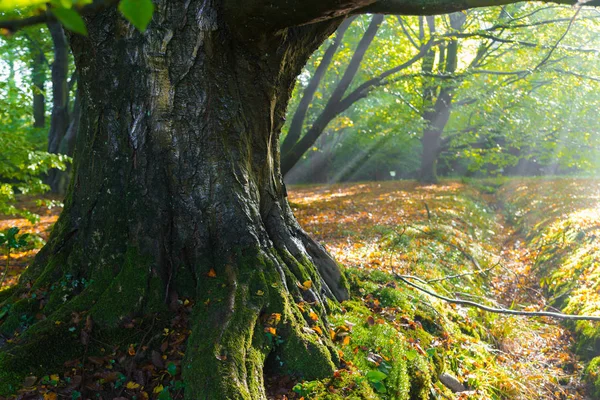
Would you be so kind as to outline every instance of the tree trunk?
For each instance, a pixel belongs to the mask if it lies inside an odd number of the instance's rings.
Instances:
[[[304,122],[307,112],[321,81],[325,75],[331,63],[338,48],[341,44],[346,31],[352,22],[357,17],[350,17],[343,22],[339,27],[336,32],[334,40],[324,53],[320,62],[303,93],[299,104],[293,115],[289,130],[281,146],[280,152],[283,154],[287,153],[297,142],[300,138],[304,124]]]
[[[419,181],[423,183],[438,183],[439,179],[437,173],[437,164],[439,152],[441,132],[433,129],[425,129],[421,140],[422,146],[421,166],[419,174]]]
[[[282,171],[285,176],[310,148],[324,131],[330,122],[347,109],[353,103],[342,105],[344,95],[350,86],[370,45],[374,39],[384,19],[384,15],[374,15],[367,29],[361,38],[345,71],[338,84],[332,93],[324,109],[302,138],[296,137],[296,142],[289,144],[285,147],[289,150],[282,154]]]
[[[82,109],[74,163],[74,176],[61,214],[49,241],[20,280],[18,288],[4,304],[13,304],[0,327],[0,334],[12,336],[23,314],[43,313],[47,319],[35,323],[2,349],[0,360],[0,395],[25,374],[51,369],[81,350],[74,346],[67,325],[55,322],[69,320],[72,312],[86,312],[94,323],[94,333],[109,337],[127,317],[150,318],[154,314],[168,313],[167,303],[186,297],[196,301],[189,340],[182,370],[188,399],[264,399],[263,368],[268,357],[277,356],[286,370],[312,380],[332,373],[338,357],[327,334],[321,336],[307,328],[317,325],[326,333],[325,315],[329,302],[348,298],[345,279],[335,261],[299,227],[288,204],[279,165],[279,134],[296,76],[311,54],[342,20],[338,19],[258,35],[240,31],[244,25],[223,17],[221,8],[208,1],[169,2],[155,1],[157,12],[148,30],[142,34],[124,22],[113,8],[87,19],[88,37],[72,36],[71,43],[78,70]],[[266,340],[261,315],[282,314],[277,332],[282,341],[278,346]],[[71,293],[49,288],[66,277],[90,283]],[[43,303],[26,295],[41,288],[50,291],[49,299]],[[307,301],[320,317],[316,322],[295,303]],[[311,280],[312,288],[299,287]]]
[[[439,179],[437,173],[437,167],[438,159],[442,149],[441,142],[441,137],[448,122],[451,114],[451,108],[454,95],[458,82],[448,82],[430,83],[424,87],[424,105],[423,118],[426,124],[421,141],[422,145],[422,152],[421,167],[419,175],[419,181],[425,183],[437,183]],[[439,64],[443,67],[441,73],[452,74],[456,72],[458,61],[458,39],[453,39],[445,46],[440,46]],[[466,20],[465,13],[454,13],[449,16],[451,28],[457,31],[462,30]],[[424,60],[422,71],[428,73],[432,72],[436,52],[430,51]],[[433,17],[428,17],[427,21],[431,33],[435,33],[435,22]],[[431,105],[436,92],[437,98]]]
[[[43,128],[45,125],[45,84],[46,80],[45,61],[45,56],[41,49],[31,47],[32,57],[31,68],[33,88],[33,107],[34,127],[39,128]]]
[[[55,154],[59,153],[61,143],[66,133],[69,126],[69,121],[68,98],[69,94],[68,85],[68,46],[66,37],[62,26],[56,22],[47,24],[52,38],[54,53],[54,58],[51,69],[52,89],[53,97],[52,110],[50,127],[48,135],[48,152]],[[60,193],[59,189],[61,182],[65,180],[64,172],[57,169],[51,169],[48,173],[46,181],[53,193]]]

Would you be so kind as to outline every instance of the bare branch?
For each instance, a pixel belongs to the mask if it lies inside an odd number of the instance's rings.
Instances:
[[[481,0],[477,1],[467,0],[427,0],[378,0],[375,3],[354,11],[354,13],[377,13],[403,15],[436,15],[450,13],[469,9],[510,4],[517,2],[513,0]],[[560,4],[573,5],[600,6],[600,0],[591,0],[584,3],[577,0],[545,0],[545,2],[550,2]]]
[[[431,296],[449,303],[478,308],[488,312],[502,314],[523,316],[532,317],[549,317],[557,319],[570,320],[577,320],[600,321],[600,316],[576,315],[542,311],[537,312],[533,312],[514,310],[486,306],[482,304],[466,300],[451,298],[441,295],[413,283],[406,279],[402,275],[394,274],[394,276],[406,284]]]

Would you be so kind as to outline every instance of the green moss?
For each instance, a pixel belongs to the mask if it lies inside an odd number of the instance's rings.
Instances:
[[[7,300],[14,294],[16,290],[16,286],[14,286],[0,291],[0,306],[1,306],[3,302]]]
[[[593,398],[600,398],[600,357],[596,357],[589,363],[585,370],[584,375],[586,380],[592,385],[591,392]]]
[[[36,324],[29,329],[13,344],[3,350],[0,356],[0,395],[8,395],[20,388],[20,384],[26,376],[33,375],[40,376],[53,369],[62,367],[65,360],[72,359],[80,355],[83,349],[78,338],[78,334],[70,331],[67,324],[56,325],[52,320],[46,320]]]
[[[138,250],[134,248],[129,248],[126,254],[124,264],[119,273],[111,282],[109,286],[98,299],[96,304],[91,309],[91,313],[93,317],[100,325],[110,327],[116,327],[124,317],[141,312],[146,301],[147,291],[149,280],[149,261],[139,254]]]
[[[410,377],[410,399],[415,400],[420,399],[425,400],[429,400],[429,391],[432,385],[432,375],[426,358],[418,356],[410,361],[408,365],[408,374]]]

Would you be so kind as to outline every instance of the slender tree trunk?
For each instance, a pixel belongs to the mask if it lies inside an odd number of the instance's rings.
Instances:
[[[167,304],[183,296],[197,301],[182,372],[186,386],[186,399],[264,399],[263,369],[268,357],[278,357],[286,370],[312,380],[333,373],[338,357],[327,334],[319,335],[309,327],[318,326],[327,333],[325,318],[328,302],[347,299],[348,293],[344,277],[335,261],[299,227],[288,204],[279,165],[279,134],[295,78],[312,52],[336,29],[339,19],[254,35],[237,30],[245,25],[222,17],[222,8],[209,1],[170,2],[156,1],[157,16],[144,34],[125,24],[113,8],[87,20],[88,37],[72,36],[71,43],[80,77],[81,114],[72,181],[63,212],[48,243],[21,279],[18,290],[3,304],[14,304],[0,326],[0,334],[12,336],[20,318],[29,311],[46,315],[4,348],[0,357],[0,394],[26,374],[48,370],[82,349],[73,344],[66,322],[74,312],[86,314],[94,321],[94,333],[110,338],[126,318],[144,318],[168,313]],[[277,347],[266,339],[261,315],[281,314],[277,332],[282,341]],[[67,275],[72,279],[84,279],[90,284],[85,289],[67,293],[50,288]],[[50,297],[43,304],[26,293],[47,288]],[[319,316],[318,322],[295,304],[305,300]],[[308,280],[313,286],[300,288]]]
[[[32,55],[31,70],[32,74],[33,92],[33,107],[34,127],[41,128],[45,126],[45,88],[46,78],[45,57],[41,49],[33,48],[31,49]]]
[[[320,62],[303,93],[301,100],[293,115],[289,130],[281,146],[281,153],[285,155],[297,142],[301,135],[304,124],[304,121],[310,105],[321,81],[327,71],[336,52],[342,41],[346,31],[349,27],[355,17],[351,17],[346,19],[339,27],[336,32],[335,37],[331,44],[325,52]]]
[[[315,142],[323,132],[329,123],[349,107],[352,103],[343,105],[342,102],[344,95],[350,86],[370,45],[374,39],[384,18],[383,15],[374,15],[369,26],[361,38],[353,55],[344,73],[329,99],[324,109],[307,132],[294,143],[286,144],[287,151],[282,154],[281,166],[284,177],[302,157],[306,151],[312,147]]]
[[[57,154],[60,152],[60,146],[69,126],[70,120],[69,121],[68,98],[69,94],[68,85],[68,46],[66,37],[62,26],[56,22],[47,24],[53,41],[54,57],[51,69],[52,89],[52,110],[50,127],[48,135],[48,153]],[[46,181],[50,187],[52,192],[59,193],[60,182],[65,179],[64,172],[57,169],[53,169],[49,171]]]

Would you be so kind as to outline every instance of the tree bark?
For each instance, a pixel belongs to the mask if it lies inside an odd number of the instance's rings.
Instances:
[[[33,88],[33,107],[34,127],[39,128],[43,128],[45,125],[45,86],[46,78],[45,57],[42,50],[32,46],[31,49],[32,56],[31,69]]]
[[[68,105],[69,90],[68,87],[68,68],[69,64],[68,53],[68,43],[62,26],[56,22],[47,24],[52,38],[54,54],[54,59],[51,68],[52,90],[52,109],[50,127],[48,135],[48,152],[54,154],[59,154],[61,143],[66,133],[70,123]],[[60,193],[61,181],[68,179],[63,171],[56,169],[51,169],[48,173],[46,181],[53,193]]]
[[[74,176],[62,212],[49,241],[23,276],[14,294],[1,305],[11,304],[10,312],[0,323],[0,334],[14,339],[3,347],[0,357],[0,395],[28,374],[51,370],[80,351],[65,323],[73,312],[87,314],[94,322],[94,334],[110,337],[128,317],[147,318],[168,313],[168,303],[183,297],[197,301],[183,368],[187,399],[264,399],[263,368],[268,358],[278,356],[287,371],[309,379],[321,378],[333,373],[338,357],[327,334],[326,315],[330,302],[348,298],[348,289],[340,269],[324,248],[312,240],[298,225],[287,202],[279,164],[279,135],[295,78],[311,54],[339,25],[340,19],[249,36],[242,24],[227,18],[220,6],[210,1],[158,2],[154,21],[143,35],[124,22],[113,8],[86,20],[89,35],[70,37],[79,77],[81,116],[74,163]],[[282,314],[277,331],[283,343],[276,345],[266,340],[261,315]],[[67,293],[51,287],[66,278],[89,282],[87,288]],[[47,316],[15,337],[20,317],[34,311]],[[295,304],[304,300],[320,316],[317,322]],[[50,297],[43,303],[26,294],[47,289]],[[324,336],[309,329],[319,325]],[[313,286],[300,288],[308,280]]]

